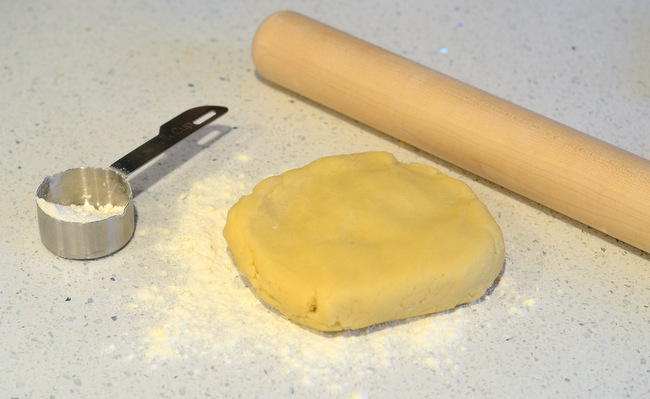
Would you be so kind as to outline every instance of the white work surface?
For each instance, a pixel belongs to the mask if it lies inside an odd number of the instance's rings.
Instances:
[[[646,1],[505,1],[115,1],[5,1],[0,4],[0,182],[4,190],[0,198],[0,398],[136,397],[338,397],[347,398],[440,397],[525,397],[646,398],[650,396],[650,255],[618,241],[504,189],[262,80],[256,73],[250,57],[252,34],[267,15],[284,8],[298,11],[641,156],[650,159],[650,3]],[[228,208],[263,178],[303,165],[319,157],[370,150],[390,151],[403,161],[432,165],[468,183],[490,210],[504,232],[507,259],[501,277],[484,299],[448,312],[354,331],[326,334],[302,328],[261,303],[242,278],[221,235]],[[231,111],[132,176],[138,218],[135,236],[125,248],[108,258],[79,262],[56,257],[40,243],[34,192],[45,176],[76,166],[106,166],[156,134],[160,125],[185,110],[202,104],[226,105]]]

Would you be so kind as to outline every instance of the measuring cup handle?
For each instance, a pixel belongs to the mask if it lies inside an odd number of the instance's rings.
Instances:
[[[162,153],[201,128],[224,114],[229,110],[225,107],[219,106],[201,106],[186,111],[167,122],[160,127],[159,134],[113,163],[110,168],[115,170],[127,176]]]

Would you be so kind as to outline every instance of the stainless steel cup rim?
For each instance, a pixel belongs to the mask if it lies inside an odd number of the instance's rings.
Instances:
[[[76,167],[46,177],[37,189],[36,197],[55,204],[64,206],[89,204],[97,206],[109,203],[119,206],[125,206],[133,197],[132,191],[125,175],[111,168],[93,167]]]

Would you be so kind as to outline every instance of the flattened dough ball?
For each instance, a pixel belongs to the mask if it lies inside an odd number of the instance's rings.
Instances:
[[[322,331],[333,331],[366,327],[378,323],[443,311],[475,300],[482,296],[498,275],[504,262],[504,245],[501,231],[487,209],[466,184],[427,166],[401,163],[392,155],[382,151],[321,158],[307,165],[264,180],[255,186],[251,194],[243,197],[229,210],[224,235],[239,267],[263,300],[296,322]]]

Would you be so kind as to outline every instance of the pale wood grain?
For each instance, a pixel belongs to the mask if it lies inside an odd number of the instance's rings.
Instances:
[[[650,161],[630,153],[445,75],[299,14],[286,11],[272,14],[261,24],[254,38],[252,50],[253,60],[258,71],[264,78],[443,159],[638,248],[650,253]]]

